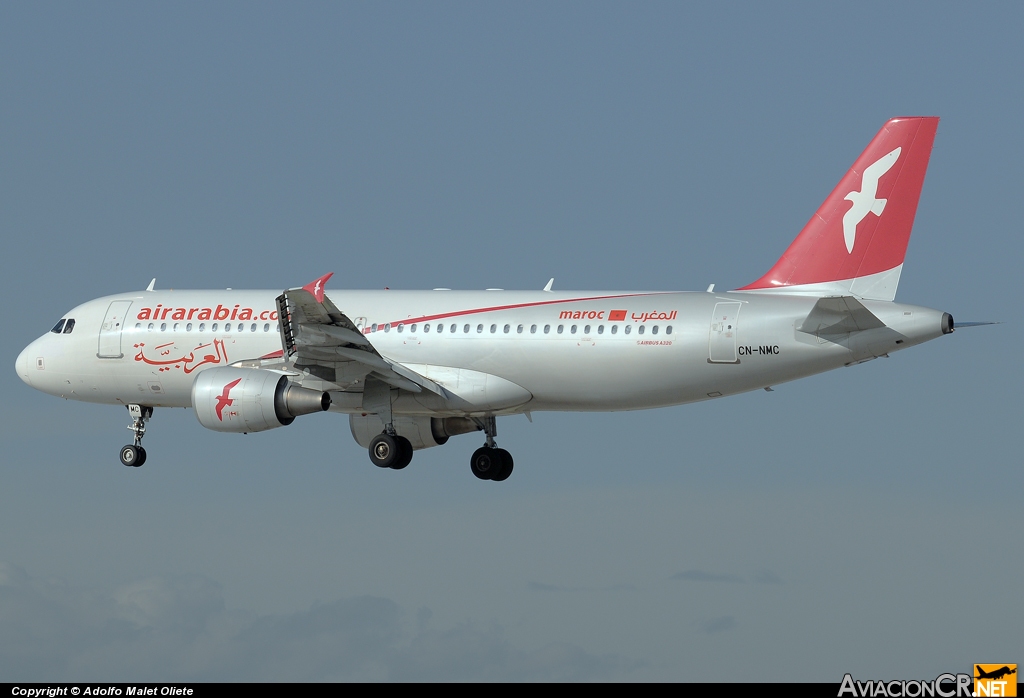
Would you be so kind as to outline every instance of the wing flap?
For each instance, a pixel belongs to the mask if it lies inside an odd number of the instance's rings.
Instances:
[[[296,365],[317,366],[335,369],[339,363],[351,362],[365,368],[367,374],[371,374],[394,387],[418,393],[425,389],[445,398],[449,397],[445,390],[433,381],[410,369],[382,356],[346,314],[339,309],[323,292],[323,285],[330,276],[330,273],[304,287],[285,290],[277,299],[277,304],[285,357],[292,358]]]

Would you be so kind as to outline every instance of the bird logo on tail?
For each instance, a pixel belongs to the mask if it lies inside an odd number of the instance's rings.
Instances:
[[[871,212],[880,217],[888,200],[876,198],[879,179],[891,168],[899,158],[902,148],[898,147],[867,167],[863,173],[861,191],[852,191],[843,198],[853,203],[852,207],[847,211],[843,218],[843,229],[845,242],[848,253],[852,253],[855,242],[857,225]]]

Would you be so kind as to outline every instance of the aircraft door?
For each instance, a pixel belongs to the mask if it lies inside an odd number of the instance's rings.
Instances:
[[[120,358],[124,356],[121,350],[121,336],[131,301],[112,301],[108,308],[99,332],[99,343],[97,357],[102,358]]]
[[[710,327],[709,352],[709,363],[738,363],[736,338],[738,314],[741,306],[741,302],[720,302],[715,305]]]

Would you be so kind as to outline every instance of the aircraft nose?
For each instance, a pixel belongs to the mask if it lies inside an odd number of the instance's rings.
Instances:
[[[30,374],[31,361],[30,352],[31,346],[24,349],[19,355],[16,361],[16,370],[19,377],[27,384],[31,386],[31,372]]]

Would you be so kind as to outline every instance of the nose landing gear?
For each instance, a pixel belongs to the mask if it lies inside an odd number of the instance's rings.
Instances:
[[[134,423],[127,428],[134,432],[134,443],[123,447],[120,452],[120,459],[122,464],[128,467],[141,467],[146,461],[146,451],[140,444],[146,430],[145,422],[152,418],[153,408],[136,404],[131,404],[127,406]]]

